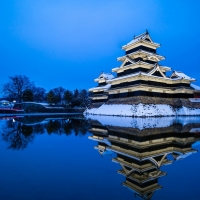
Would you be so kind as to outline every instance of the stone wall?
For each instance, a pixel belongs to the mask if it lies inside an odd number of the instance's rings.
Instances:
[[[180,108],[183,106],[191,108],[200,108],[200,103],[191,103],[189,99],[175,98],[168,98],[150,97],[139,96],[135,97],[119,98],[113,99],[109,99],[105,104],[109,105],[116,104],[122,104],[131,105],[135,104],[136,105],[140,103],[145,104],[161,104],[170,105],[176,108]]]

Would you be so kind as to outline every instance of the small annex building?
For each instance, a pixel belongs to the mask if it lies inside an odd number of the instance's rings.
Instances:
[[[134,37],[132,41],[121,47],[125,51],[125,55],[117,58],[118,61],[121,62],[120,66],[112,69],[112,72],[116,73],[116,78],[111,74],[102,72],[99,77],[93,80],[98,83],[97,87],[90,88],[89,90],[92,94],[92,103],[102,103],[106,102],[110,99],[121,98],[125,98],[137,96],[157,97],[164,98],[200,98],[200,88],[192,83],[197,80],[179,71],[173,71],[169,77],[166,73],[172,70],[170,67],[160,65],[158,62],[165,59],[165,57],[157,54],[157,50],[160,46],[160,44],[154,42],[147,31],[140,35]]]

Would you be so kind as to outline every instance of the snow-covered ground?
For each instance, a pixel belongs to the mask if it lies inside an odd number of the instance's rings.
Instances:
[[[200,115],[200,108],[197,109],[193,108],[184,107],[184,106],[180,108],[175,108],[169,105],[157,104],[156,105],[152,104],[143,104],[141,103],[137,105],[132,105],[116,104],[110,105],[104,104],[98,108],[87,109],[84,113],[85,114],[104,115],[126,116],[139,117],[144,117],[163,116],[187,116]]]
[[[188,124],[191,124],[200,123],[200,116],[181,116],[175,117],[177,116],[169,117],[157,117],[137,118],[130,117],[110,116],[90,115],[85,116],[90,119],[99,121],[102,125],[107,126],[127,127],[134,128],[141,130],[149,128],[159,128],[168,127],[174,124],[181,124],[184,126]]]

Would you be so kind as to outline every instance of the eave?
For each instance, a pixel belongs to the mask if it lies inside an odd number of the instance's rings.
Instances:
[[[156,43],[149,42],[145,40],[139,40],[133,43],[122,46],[123,51],[124,50],[127,50],[128,48],[132,48],[136,47],[140,45],[144,45],[145,47],[145,45],[149,47],[149,46],[155,48],[161,47],[160,46],[160,44]]]
[[[91,97],[92,99],[93,100],[106,99],[109,97],[107,96],[101,96],[99,97]]]
[[[122,61],[123,62],[126,58],[128,56],[132,59],[138,58],[139,57],[143,59],[152,60],[147,58],[151,57],[155,57],[157,58],[157,62],[162,61],[160,60],[165,60],[165,57],[157,54],[151,53],[143,50],[139,50],[137,51],[136,51],[127,55],[123,56],[117,58],[118,61]]]
[[[119,83],[131,81],[136,80],[153,80],[159,82],[164,82],[164,83],[166,82],[171,84],[178,83],[190,83],[196,81],[194,80],[183,79],[181,78],[173,79],[166,77],[167,78],[157,76],[149,75],[145,73],[141,72],[136,73],[132,74],[119,77],[116,78],[108,81],[110,84],[117,83],[115,84]]]
[[[174,89],[167,87],[154,86],[142,84],[137,84],[139,85],[134,85],[121,88],[116,88],[109,90],[109,94],[114,94],[128,92],[132,92],[141,90],[142,91],[151,92],[155,92],[171,94],[184,93],[190,94],[194,94],[194,90],[185,88],[172,88]]]
[[[112,72],[114,72],[118,73],[128,69],[134,69],[138,67],[142,67],[148,69],[150,69],[154,67],[155,65],[156,64],[152,64],[142,61],[137,61],[139,62],[132,63],[128,65],[124,66],[120,65],[122,66],[115,68],[112,69]],[[164,72],[171,71],[171,68],[170,67],[162,66],[159,65],[159,66],[163,73]]]

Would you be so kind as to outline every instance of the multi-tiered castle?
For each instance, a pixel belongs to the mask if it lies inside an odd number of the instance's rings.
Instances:
[[[112,74],[102,73],[97,79],[93,80],[98,83],[98,86],[88,90],[92,93],[92,107],[98,107],[104,103],[109,102],[113,102],[117,99],[119,100],[124,99],[128,100],[128,98],[133,97],[153,97],[169,99],[182,98],[184,99],[200,97],[200,87],[196,86],[190,83],[197,81],[195,79],[188,76],[182,72],[178,71],[173,71],[169,77],[166,73],[172,70],[170,67],[160,65],[158,62],[166,58],[157,54],[157,48],[160,47],[160,44],[154,42],[149,35],[148,31],[140,35],[134,37],[132,41],[122,47],[123,50],[125,50],[125,55],[116,59],[121,62],[120,66],[111,70],[117,74],[116,78]],[[133,105],[134,101],[133,99],[132,103]]]

